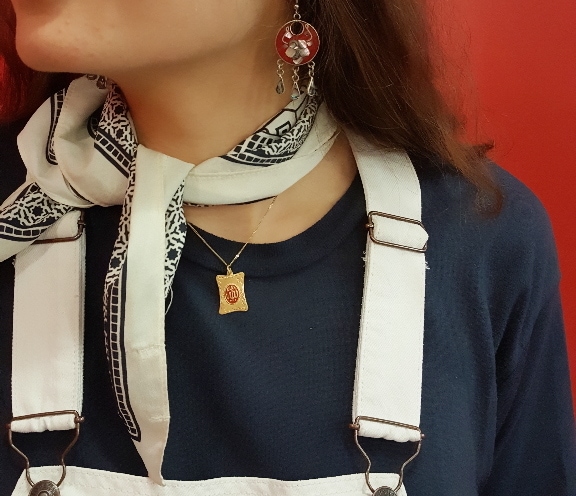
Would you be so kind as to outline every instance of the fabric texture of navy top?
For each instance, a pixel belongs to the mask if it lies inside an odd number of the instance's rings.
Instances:
[[[163,471],[166,479],[197,480],[230,476],[251,476],[290,480],[316,478],[363,472],[365,467],[349,428],[364,271],[363,261],[366,239],[364,198],[359,177],[325,218],[303,233],[285,242],[248,246],[234,268],[245,272],[250,311],[220,316],[214,275],[222,273],[222,263],[189,231],[173,288],[173,300],[166,318],[166,338],[171,416],[172,420]],[[505,194],[504,210],[494,218],[476,212],[473,190],[462,178],[423,158],[412,157],[421,182],[424,224],[429,234],[421,427],[426,436],[420,456],[407,468],[405,483],[409,496],[504,496],[545,494],[576,496],[576,440],[558,284],[559,274],[550,223],[541,205],[524,186],[497,166],[493,171]],[[80,439],[67,458],[67,464],[145,476],[145,469],[121,420],[110,385],[103,337],[102,289],[120,217],[120,207],[94,208],[87,210],[87,257],[84,422]],[[0,424],[11,420],[10,378],[13,267],[10,260],[0,264]],[[71,435],[67,432],[15,435],[15,442],[29,455],[32,465],[53,465]],[[7,197],[23,180],[24,171],[16,151],[14,130],[4,129],[0,138],[0,201]],[[378,439],[363,440],[377,471],[395,473],[414,447]],[[23,468],[21,460],[4,442],[0,447],[0,496],[9,496]],[[201,232],[208,242],[225,260],[231,259],[242,245]]]

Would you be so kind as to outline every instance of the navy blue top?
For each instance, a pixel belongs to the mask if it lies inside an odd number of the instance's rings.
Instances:
[[[190,230],[174,283],[173,303],[167,317],[166,337],[171,421],[163,471],[166,479],[195,480],[227,476],[252,476],[291,480],[326,477],[365,471],[349,429],[363,282],[366,216],[362,188],[358,177],[340,201],[313,227],[286,242],[248,246],[233,268],[245,272],[249,312],[219,316],[215,275],[224,273],[222,264]],[[493,171],[505,194],[504,210],[496,217],[482,216],[475,211],[473,190],[464,180],[423,159],[413,159],[422,185],[423,221],[430,236],[427,263],[423,388],[421,428],[426,435],[420,456],[407,468],[405,482],[409,496],[498,496],[533,495],[576,496],[576,442],[558,285],[559,273],[549,221],[540,203],[522,184],[498,167]],[[120,216],[120,207],[98,208],[87,211],[87,291],[83,428],[79,442],[68,457],[68,464],[145,476],[144,467],[118,414],[109,381],[103,337],[102,288]],[[10,260],[0,264],[0,424],[10,419],[10,369],[13,267]],[[17,434],[14,439],[35,465],[53,465],[70,433]],[[414,446],[368,438],[362,443],[373,458],[375,472],[396,472]],[[5,130],[0,143],[0,199],[4,198],[23,180],[23,169],[14,147],[14,136]],[[0,447],[0,496],[9,496],[22,470],[22,462],[4,443]],[[202,233],[224,259],[232,259],[241,244]]]

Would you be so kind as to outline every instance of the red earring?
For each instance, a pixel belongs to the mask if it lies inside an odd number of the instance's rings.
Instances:
[[[295,8],[294,18],[283,26],[279,31],[276,40],[276,48],[279,56],[277,72],[279,79],[276,89],[278,94],[284,93],[285,89],[284,81],[283,77],[284,73],[283,63],[285,62],[293,66],[293,73],[292,80],[293,84],[292,99],[295,100],[300,97],[302,91],[300,85],[299,67],[304,64],[308,64],[308,83],[306,87],[306,91],[311,97],[317,94],[314,82],[314,70],[315,64],[313,60],[319,51],[320,41],[318,33],[314,27],[310,24],[301,20],[301,16],[299,12],[299,7],[298,0],[295,0]]]

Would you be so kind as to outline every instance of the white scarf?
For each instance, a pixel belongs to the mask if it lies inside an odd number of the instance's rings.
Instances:
[[[111,91],[98,89],[95,83],[83,77],[72,82],[68,89],[55,95],[36,112],[18,138],[19,151],[28,170],[27,181],[0,208],[0,262],[20,252],[69,212],[93,206],[123,205],[119,231],[106,277],[104,297],[105,331],[111,371],[120,413],[152,477],[161,481],[159,466],[167,439],[169,416],[164,340],[165,297],[169,292],[186,237],[186,223],[182,208],[183,202],[202,204],[233,204],[253,201],[277,195],[295,183],[318,164],[330,148],[336,136],[336,126],[325,108],[306,96],[291,104],[228,154],[207,160],[195,166],[138,145],[125,103],[117,89]]]

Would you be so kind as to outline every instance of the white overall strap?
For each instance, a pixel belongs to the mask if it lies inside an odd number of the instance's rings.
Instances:
[[[349,136],[364,186],[369,222],[369,232],[366,255],[365,281],[353,403],[353,421],[359,427],[358,434],[362,436],[387,439],[399,442],[420,441],[421,435],[418,430],[393,424],[404,424],[419,428],[421,404],[425,285],[425,261],[424,252],[428,236],[421,223],[421,200],[419,181],[408,156],[402,151],[385,151],[375,148],[356,136]]]
[[[63,217],[41,236],[39,240],[59,240],[80,237],[71,241],[42,244],[33,244],[17,255],[15,261],[14,326],[12,356],[12,401],[13,417],[28,416],[69,410],[81,413],[82,407],[83,375],[84,280],[85,237],[80,211],[73,211]],[[55,415],[21,420],[12,423],[12,430],[18,432],[42,432],[48,430],[68,430],[76,427],[73,415]]]

